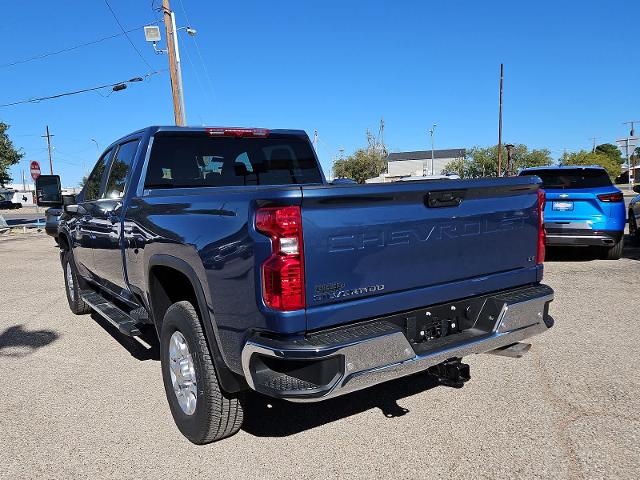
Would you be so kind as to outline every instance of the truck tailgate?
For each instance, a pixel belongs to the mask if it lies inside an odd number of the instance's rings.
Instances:
[[[537,243],[537,182],[532,176],[496,179],[401,182],[388,184],[302,187],[302,202],[307,308],[307,327],[311,330],[396,311],[401,311],[537,281],[536,253]]]

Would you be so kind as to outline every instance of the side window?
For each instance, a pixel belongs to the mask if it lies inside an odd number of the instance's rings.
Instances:
[[[126,184],[137,149],[140,140],[133,140],[119,146],[111,163],[110,171],[104,195],[104,198],[121,198],[124,193]]]
[[[84,197],[83,201],[89,202],[98,199],[100,190],[101,183],[105,170],[105,166],[109,159],[112,153],[112,149],[103,154],[101,158],[98,161],[85,183]]]

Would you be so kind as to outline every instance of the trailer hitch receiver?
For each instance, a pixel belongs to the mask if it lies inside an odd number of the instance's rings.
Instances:
[[[460,359],[454,358],[429,368],[428,372],[438,378],[440,384],[456,388],[461,388],[466,382],[470,380],[470,368],[468,364],[462,363]]]

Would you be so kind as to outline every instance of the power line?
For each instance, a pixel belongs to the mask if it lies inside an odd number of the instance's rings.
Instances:
[[[210,97],[209,92],[207,92],[200,78],[200,76],[193,61],[188,48],[185,48],[184,50],[195,75],[198,85],[204,97],[208,98],[213,105],[213,101]]]
[[[150,71],[154,71],[154,68],[150,64],[144,57],[138,48],[137,48],[120,22],[117,16],[107,0],[104,1],[117,23],[120,28],[133,48],[144,63],[149,67]]]
[[[200,49],[199,44],[196,37],[192,37],[202,66],[212,95],[212,100],[215,96],[215,90],[207,67]],[[191,23],[187,13],[182,0],[179,0],[180,5],[188,25],[192,24]]]
[[[142,81],[154,75],[161,73],[166,70],[159,70],[161,71],[156,71],[146,74],[142,77],[137,77],[124,81],[87,88],[48,96],[26,99],[4,104],[0,104],[0,108],[29,103],[38,103],[42,101],[54,99],[102,89],[107,88],[112,88],[118,85]]]
[[[0,68],[4,68],[26,63],[71,51],[103,42],[144,28],[144,26],[141,26],[119,33],[107,36],[91,41],[54,51],[40,54],[34,56],[4,64],[0,64]]]

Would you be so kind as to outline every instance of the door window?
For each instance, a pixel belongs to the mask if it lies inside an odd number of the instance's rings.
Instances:
[[[139,142],[139,140],[133,140],[119,146],[116,154],[111,163],[110,171],[103,197],[112,199],[121,198],[124,194],[125,189]]]
[[[111,149],[103,154],[96,164],[94,168],[85,183],[84,197],[84,201],[89,202],[98,199],[99,197],[101,183],[105,170],[105,166],[111,155],[112,151]]]

